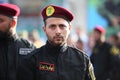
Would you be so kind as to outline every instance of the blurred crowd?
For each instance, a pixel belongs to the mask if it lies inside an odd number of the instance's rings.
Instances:
[[[98,10],[98,11],[102,17],[104,17],[108,22],[108,26],[111,27],[119,27],[120,25],[120,0],[104,0],[104,2],[103,3],[99,5]]]
[[[73,34],[69,35],[68,44],[76,47],[79,49],[84,51],[88,53],[87,54],[89,57],[91,54],[92,48],[94,47],[95,43],[93,33],[87,33],[83,31],[85,30],[83,30],[79,27],[78,26],[75,30],[75,34]],[[105,41],[112,45],[113,45],[117,46],[120,50],[120,32],[116,32],[118,33],[114,33],[110,35],[107,37],[105,37]]]
[[[32,30],[31,32],[29,32],[26,30],[24,30],[18,33],[18,36],[22,38],[26,39],[33,43],[36,47],[37,48],[38,48],[45,44],[45,40],[44,42],[43,40],[40,36],[39,31],[36,29]]]

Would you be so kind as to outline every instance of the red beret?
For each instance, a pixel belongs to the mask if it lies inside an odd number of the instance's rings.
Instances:
[[[94,30],[98,31],[102,34],[106,33],[105,32],[105,30],[101,25],[97,25],[94,29]]]
[[[62,7],[53,5],[50,5],[46,7],[42,10],[42,16],[44,20],[50,17],[60,17],[65,19],[69,21],[72,21],[73,19],[74,18],[72,13],[66,9]]]
[[[17,16],[15,17],[19,16],[20,12],[20,8],[17,6],[13,4],[5,3],[1,3],[0,6],[0,14],[2,14],[10,17],[14,17]]]

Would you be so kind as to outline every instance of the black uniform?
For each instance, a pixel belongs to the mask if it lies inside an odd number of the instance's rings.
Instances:
[[[66,45],[58,47],[53,47],[48,41],[47,44],[39,49],[36,50],[31,53],[32,55],[27,59],[25,63],[19,67],[18,76],[18,80],[95,80],[92,64],[90,62],[87,56],[82,52],[74,48],[70,47]]]
[[[93,65],[95,72],[96,80],[117,80],[113,78],[113,75],[116,68],[116,64],[120,64],[120,60],[119,56],[120,54],[119,53],[119,49],[118,49],[115,47],[105,42],[104,43],[99,45],[97,43],[93,49],[93,52],[91,56],[91,61],[93,64]]]
[[[27,56],[27,53],[31,52],[35,47],[30,43],[28,41],[21,39],[19,39],[15,34],[14,36],[10,38],[6,38],[2,39],[0,37],[0,80],[16,80],[16,71],[18,64],[20,64],[21,59],[25,57],[26,54]]]

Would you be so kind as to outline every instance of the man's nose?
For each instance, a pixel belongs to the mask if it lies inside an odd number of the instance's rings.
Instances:
[[[55,29],[56,33],[60,33],[61,31],[62,30],[58,27],[56,27],[56,31]]]

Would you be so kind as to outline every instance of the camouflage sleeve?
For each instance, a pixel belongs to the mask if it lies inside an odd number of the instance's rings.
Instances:
[[[89,59],[88,67],[87,68],[86,79],[84,80],[96,80],[94,73],[94,71],[92,63],[91,63]]]
[[[88,65],[89,69],[89,74],[91,78],[91,80],[95,80],[95,78],[93,66],[91,62],[89,60],[89,67]]]

